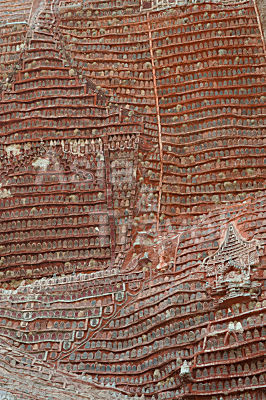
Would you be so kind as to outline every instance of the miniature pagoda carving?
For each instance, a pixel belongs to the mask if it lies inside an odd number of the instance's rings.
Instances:
[[[212,255],[207,257],[203,260],[202,267],[207,274],[208,280],[206,287],[210,286],[213,293],[220,294],[226,291],[226,298],[231,297],[236,297],[249,294],[254,295],[258,292],[258,283],[254,281],[251,281],[251,267],[259,263],[259,251],[263,245],[256,239],[248,241],[243,238],[233,223],[230,223],[226,231],[224,239],[218,250]]]

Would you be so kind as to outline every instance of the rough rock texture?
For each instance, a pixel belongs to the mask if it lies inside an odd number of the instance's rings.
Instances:
[[[261,22],[264,34],[264,41],[266,37],[266,2],[263,0],[256,0],[256,2],[258,9],[259,13],[259,17]]]
[[[103,389],[87,380],[85,376],[81,377],[52,367],[41,361],[36,359],[36,357],[21,351],[15,347],[12,347],[5,339],[0,338],[0,398],[11,400],[26,400],[30,399],[47,400],[70,400],[74,398],[88,400],[120,399],[125,400],[126,397],[116,391]]]
[[[111,399],[262,400],[265,383],[265,328],[263,322],[265,307],[263,285],[265,229],[264,82],[265,67],[264,48],[258,16],[263,4],[250,1],[233,2],[215,1],[194,3],[171,0],[115,0],[109,1],[25,0],[0,3],[0,177],[0,399]]]

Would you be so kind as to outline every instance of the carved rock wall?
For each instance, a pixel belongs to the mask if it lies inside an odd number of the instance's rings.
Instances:
[[[167,399],[262,400],[265,386],[265,327],[263,321],[265,302],[263,287],[265,227],[264,156],[264,47],[256,5],[253,1],[218,1],[204,2],[119,0],[103,1],[44,0],[32,1],[0,2],[0,115],[0,393],[0,399],[121,399],[162,400]]]

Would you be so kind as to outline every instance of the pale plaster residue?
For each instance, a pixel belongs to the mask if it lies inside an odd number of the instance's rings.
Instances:
[[[14,144],[7,146],[5,149],[6,153],[9,158],[12,152],[13,156],[15,156],[19,155],[21,150],[21,146],[18,144]]]
[[[2,183],[0,183],[0,199],[11,197],[12,197],[12,195],[9,189],[3,188],[2,187]]]
[[[42,169],[42,170],[46,171],[49,164],[50,164],[50,160],[47,158],[43,158],[39,157],[41,158],[37,158],[32,164],[33,167]]]

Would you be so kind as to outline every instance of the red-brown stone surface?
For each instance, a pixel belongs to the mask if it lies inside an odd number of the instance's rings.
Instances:
[[[264,83],[265,61],[261,5],[251,1],[232,2],[216,1],[194,3],[171,0],[114,0],[110,1],[24,0],[0,2],[0,347],[0,399],[111,399],[262,400],[265,383],[265,328],[263,322],[265,303],[263,286],[265,227]]]

